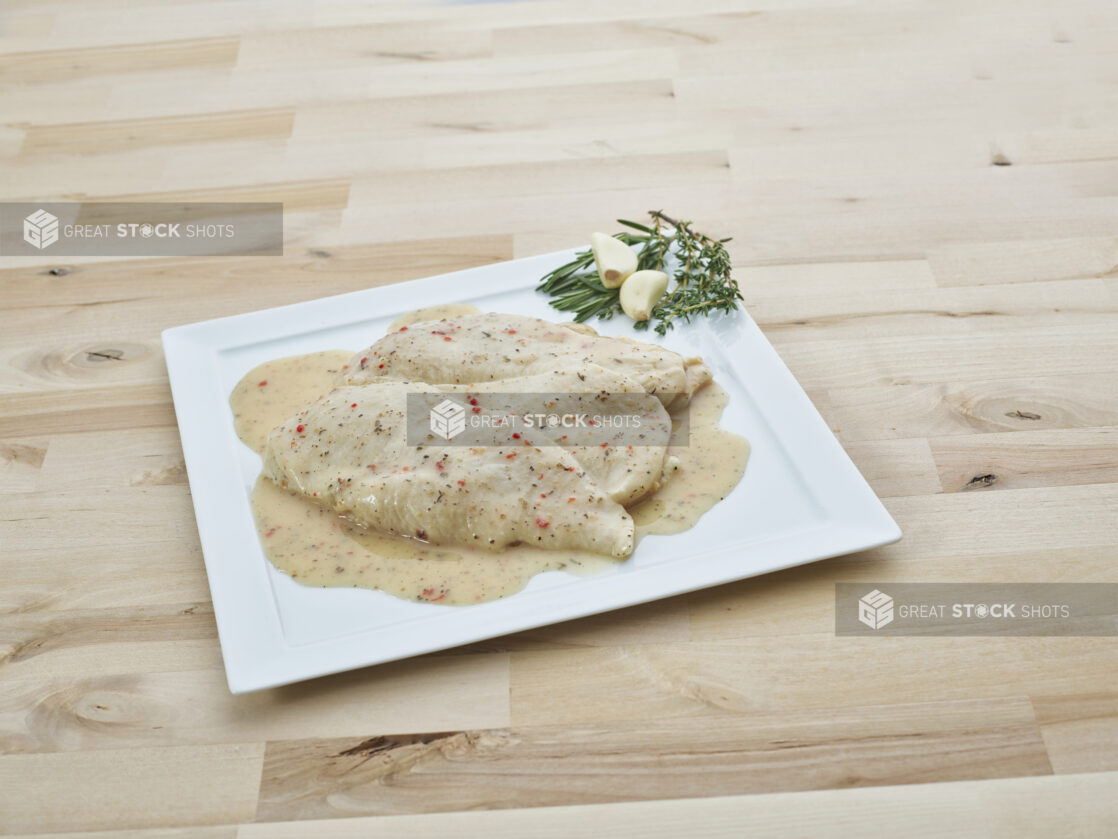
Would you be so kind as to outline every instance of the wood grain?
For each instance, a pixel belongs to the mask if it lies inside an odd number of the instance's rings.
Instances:
[[[585,805],[539,810],[502,810],[426,816],[406,816],[321,820],[299,823],[269,823],[241,828],[238,837],[298,837],[308,828],[324,837],[405,836],[434,839],[450,832],[469,837],[515,837],[529,834],[549,839],[601,831],[617,835],[722,837],[744,835],[781,839],[788,836],[863,835],[872,831],[920,838],[944,836],[1007,839],[1024,834],[1104,838],[1118,828],[1112,801],[1118,782],[1113,772],[1090,775],[1070,775],[1044,779],[1028,778],[789,793],[777,793],[606,805]]]
[[[272,742],[266,753],[257,819],[266,821],[555,805],[575,800],[586,803],[624,800],[673,798],[951,780],[1001,775],[1048,774],[1051,770],[1030,703],[1022,699],[995,703],[972,702],[828,710],[822,714],[796,713],[725,715],[620,722],[612,725],[538,726],[397,736],[379,736],[355,743],[351,740]]]
[[[28,128],[20,155],[59,155],[63,154],[90,155],[156,146],[214,142],[233,139],[245,141],[275,139],[290,137],[294,115],[292,110],[222,113],[202,118],[194,117],[54,125]]]
[[[0,833],[28,836],[214,839],[296,836],[983,836],[1109,837],[1118,834],[1118,656],[1108,638],[836,638],[832,598],[836,582],[1118,581],[1118,111],[1118,12],[1106,0],[911,0],[702,0],[684,7],[652,0],[434,4],[308,2],[229,0],[100,2],[7,0],[0,29],[0,200],[281,201],[286,207],[283,257],[123,259],[0,257]],[[159,337],[164,328],[565,248],[655,207],[687,216],[730,243],[747,306],[906,535],[897,545],[426,656],[243,697],[228,694]]]
[[[83,828],[102,829],[140,827],[153,824],[152,807],[160,810],[160,823],[171,826],[236,822],[250,817],[255,808],[263,747],[258,744],[150,749],[134,749],[85,754],[0,755],[0,824],[6,832],[38,832]],[[24,778],[36,778],[33,796]],[[193,779],[189,785],[182,784],[182,776]]]
[[[147,44],[120,45],[62,50],[39,50],[27,53],[11,53],[0,56],[0,81],[21,84],[61,83],[122,74],[140,74],[213,66],[231,69],[236,63],[240,41],[236,38],[215,38],[192,41],[171,41]]]

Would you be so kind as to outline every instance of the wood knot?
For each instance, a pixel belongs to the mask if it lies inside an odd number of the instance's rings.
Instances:
[[[111,344],[91,344],[58,347],[44,352],[32,352],[18,358],[19,367],[31,376],[58,381],[118,381],[135,378],[137,371],[136,365],[146,365],[159,360],[159,355],[153,346],[139,342],[115,341]]]
[[[990,486],[997,480],[997,476],[991,473],[973,477],[964,487],[964,489],[984,488]]]
[[[1005,416],[1012,418],[1016,418],[1030,420],[1039,420],[1042,418],[1040,414],[1028,411],[1018,410],[1006,412]]]
[[[97,363],[108,361],[118,361],[123,359],[124,355],[124,350],[112,348],[108,348],[92,351],[87,351],[86,356],[86,360],[90,362]]]
[[[150,358],[152,354],[151,349],[142,343],[122,342],[107,345],[79,348],[63,359],[64,366],[89,371],[95,370],[99,376],[109,372],[125,365]]]
[[[65,276],[73,272],[73,269],[65,266],[58,266],[48,269],[45,273],[49,275],[57,277]]]

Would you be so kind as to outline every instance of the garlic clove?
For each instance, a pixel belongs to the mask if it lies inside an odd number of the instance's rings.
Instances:
[[[602,283],[608,288],[618,288],[637,268],[637,255],[628,245],[613,237],[603,233],[596,232],[591,235],[591,248]]]
[[[666,273],[654,270],[642,270],[633,273],[625,279],[620,291],[620,303],[623,311],[635,321],[644,321],[648,320],[655,305],[666,292],[669,278]]]

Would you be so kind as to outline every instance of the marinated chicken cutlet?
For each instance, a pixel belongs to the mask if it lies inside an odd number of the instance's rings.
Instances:
[[[579,549],[615,557],[626,557],[633,549],[634,525],[631,516],[591,476],[572,452],[557,445],[535,446],[513,437],[513,426],[502,444],[476,447],[452,446],[431,435],[423,445],[408,445],[406,423],[407,394],[418,389],[415,383],[381,381],[360,387],[339,387],[278,427],[270,434],[264,453],[264,472],[272,481],[375,531],[445,545],[466,545],[499,550],[518,542],[548,549]]]
[[[684,405],[711,376],[703,363],[647,343],[603,337],[581,323],[559,325],[520,315],[470,314],[402,326],[352,358],[330,392],[271,431],[264,452],[264,472],[272,481],[373,531],[431,542],[499,550],[514,544],[588,551],[614,557],[628,556],[634,545],[634,521],[625,509],[659,489],[679,465],[667,452],[673,423],[667,407]],[[425,429],[408,436],[408,395],[416,393],[456,399],[491,418],[512,420],[477,445],[452,445]],[[525,415],[597,417],[592,430],[522,424]],[[612,422],[621,418],[637,418],[638,427]]]
[[[688,359],[662,347],[625,338],[603,337],[586,324],[556,324],[540,319],[518,315],[482,313],[412,324],[394,331],[353,357],[338,384],[363,384],[377,377],[421,381],[436,385],[497,381],[535,374],[556,374],[566,371],[581,371],[588,363],[628,376],[648,393],[657,395],[666,407],[685,405],[696,390],[711,379],[710,370],[697,358]]]

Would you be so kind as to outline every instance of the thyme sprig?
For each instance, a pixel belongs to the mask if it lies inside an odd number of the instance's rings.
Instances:
[[[629,229],[613,236],[630,247],[638,245],[638,270],[653,269],[671,273],[675,283],[653,309],[649,321],[634,322],[634,329],[648,329],[650,325],[661,336],[680,322],[689,323],[693,317],[704,316],[716,311],[732,312],[743,299],[736,281],[732,278],[730,256],[723,245],[731,239],[715,239],[693,229],[690,221],[678,221],[658,211],[650,211],[651,226],[623,219],[616,220]],[[605,288],[598,276],[591,250],[577,252],[575,259],[544,276],[536,289],[551,296],[551,305],[558,310],[570,313],[577,323],[593,318],[608,320],[621,311],[618,289]]]

